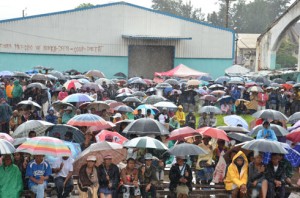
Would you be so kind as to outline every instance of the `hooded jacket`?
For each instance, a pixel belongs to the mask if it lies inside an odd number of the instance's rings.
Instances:
[[[15,98],[21,98],[23,93],[23,91],[22,87],[17,79],[15,82],[14,80],[14,86],[12,92],[12,97]]]
[[[241,151],[239,151],[233,158],[232,163],[229,165],[225,180],[224,181],[226,190],[232,190],[236,188],[236,187],[240,188],[240,186],[244,184],[247,185],[248,177],[248,161],[246,155]],[[242,156],[244,160],[244,163],[242,167],[240,173],[237,166],[235,163],[236,159],[240,156]]]

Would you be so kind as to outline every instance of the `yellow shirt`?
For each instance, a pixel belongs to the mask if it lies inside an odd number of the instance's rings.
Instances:
[[[6,94],[8,98],[12,98],[12,93],[14,86],[15,85],[10,85],[10,84],[6,86]]]

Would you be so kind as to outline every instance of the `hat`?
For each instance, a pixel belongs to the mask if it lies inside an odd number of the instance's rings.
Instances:
[[[282,92],[284,92],[284,89],[279,90]]]
[[[184,156],[176,156],[176,159],[186,159],[186,157]]]
[[[87,161],[97,161],[97,160],[96,156],[92,155],[91,155],[87,157]]]
[[[117,113],[112,117],[115,118],[121,118],[123,116],[119,113]]]
[[[263,123],[263,125],[268,124],[269,125],[270,124],[269,121],[265,120]]]
[[[69,106],[63,110],[67,111],[70,110],[71,111],[74,109],[70,106]]]
[[[145,160],[152,160],[153,158],[152,154],[150,153],[146,153],[144,157]]]
[[[178,109],[183,109],[183,107],[184,106],[180,105],[179,104]]]
[[[108,155],[104,156],[104,159],[112,159],[112,156],[111,155]]]
[[[167,110],[167,108],[165,107],[163,107],[162,110]]]

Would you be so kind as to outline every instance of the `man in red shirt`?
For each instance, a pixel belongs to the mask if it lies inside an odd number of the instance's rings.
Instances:
[[[258,104],[257,111],[264,110],[266,109],[266,104],[269,99],[269,97],[266,89],[264,88],[263,87],[263,92],[258,93]]]

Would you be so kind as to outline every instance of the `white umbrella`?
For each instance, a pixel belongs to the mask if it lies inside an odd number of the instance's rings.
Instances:
[[[15,148],[9,141],[2,139],[0,139],[0,154],[10,154],[15,152]]]
[[[226,125],[231,126],[236,126],[241,125],[243,128],[248,129],[248,124],[242,117],[235,115],[229,115],[231,116],[226,116],[223,118]]]
[[[248,73],[250,70],[246,68],[239,65],[234,65],[230,67],[225,70],[225,73],[230,76],[241,76]]]
[[[40,109],[41,109],[41,106],[37,103],[31,100],[26,100],[22,101],[17,104],[17,108],[20,108],[25,109],[29,106],[30,106],[32,110],[37,109],[35,108]]]
[[[168,148],[160,141],[154,138],[148,137],[137,137],[132,139],[127,142],[124,143],[124,147],[133,148],[148,148],[164,150],[168,150]]]
[[[284,149],[280,143],[276,141],[272,141],[263,139],[256,139],[248,142],[243,146],[241,147],[244,149],[261,152],[267,152],[276,153],[287,154],[288,152]]]
[[[274,110],[270,109],[264,109],[266,110],[262,110],[255,112],[257,113],[252,114],[253,117],[258,118],[268,119],[277,120],[283,120],[287,121],[288,119],[284,114],[279,111]]]
[[[165,101],[161,101],[161,102],[156,103],[153,105],[154,107],[165,108],[176,108],[177,110],[177,106],[172,102]]]
[[[15,138],[28,137],[29,132],[31,131],[35,131],[38,137],[39,136],[44,135],[45,132],[49,127],[55,125],[49,122],[38,120],[30,120],[28,121],[27,121],[18,126],[12,135]]]

